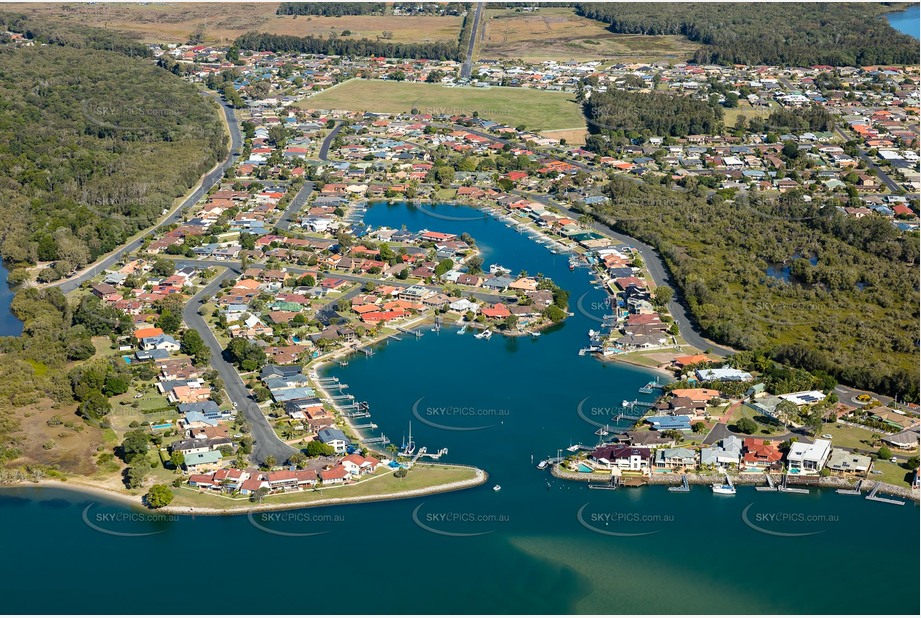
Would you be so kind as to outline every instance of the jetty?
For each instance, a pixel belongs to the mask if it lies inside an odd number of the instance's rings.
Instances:
[[[635,408],[644,409],[652,408],[656,405],[654,402],[650,402],[638,400],[634,400],[630,401],[624,400],[621,407],[625,409],[630,409],[631,413]]]
[[[382,433],[381,436],[369,438],[362,441],[366,444],[372,444],[387,445],[391,443],[388,437]]]
[[[687,475],[682,475],[682,484],[679,486],[668,487],[668,492],[689,492],[690,488],[688,480]]]
[[[400,332],[405,334],[412,335],[418,338],[423,337],[423,332],[416,330],[411,330],[397,325],[396,329]]]
[[[765,476],[767,482],[767,486],[757,486],[755,491],[777,491],[775,484],[771,475],[766,473]]]
[[[846,495],[861,495],[861,490],[863,479],[857,481],[856,487],[849,489],[837,489],[835,493]]]
[[[658,384],[658,379],[656,376],[655,380],[648,383],[644,386],[640,388],[638,392],[645,394],[652,394],[656,390],[663,388]]]
[[[367,347],[363,347],[357,349],[362,352],[367,356],[365,357],[370,357],[374,355],[373,350]]]
[[[882,484],[881,482],[876,482],[874,486],[866,497],[867,500],[869,500],[891,504],[900,505],[904,505],[906,501],[883,497],[877,495],[881,488]]]
[[[619,477],[614,476],[612,475],[610,480],[608,483],[600,484],[588,484],[589,489],[598,490],[616,490],[620,486]]]
[[[787,493],[805,494],[809,494],[810,490],[806,488],[795,488],[787,486],[787,476],[785,473],[781,484],[777,489],[777,491]]]

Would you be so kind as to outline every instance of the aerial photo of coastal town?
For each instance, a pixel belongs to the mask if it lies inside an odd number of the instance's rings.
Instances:
[[[311,2],[0,2],[0,537],[7,558],[0,570],[2,615],[298,615],[920,615],[919,458],[921,95],[918,2]]]

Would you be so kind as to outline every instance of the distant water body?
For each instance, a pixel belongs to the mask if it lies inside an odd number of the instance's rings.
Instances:
[[[886,17],[892,27],[901,32],[909,35],[917,39],[921,38],[918,31],[921,31],[921,4],[916,4],[904,11],[896,12],[887,14]]]
[[[0,336],[19,336],[22,332],[22,324],[10,311],[11,304],[14,294],[7,282],[8,272],[1,262],[0,265]]]

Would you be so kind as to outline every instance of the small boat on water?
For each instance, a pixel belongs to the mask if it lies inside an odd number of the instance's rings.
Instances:
[[[461,335],[465,334],[469,325],[465,324],[464,325],[460,330],[458,330],[456,334]]]
[[[541,336],[541,333],[537,331],[530,331],[529,333],[532,337],[536,338]]]
[[[541,470],[546,469],[549,464],[549,461],[545,459],[540,461],[537,466],[537,469]]]
[[[736,495],[736,489],[728,475],[726,474],[724,483],[714,483],[712,486],[712,490],[714,494],[725,495]]]
[[[497,484],[493,487],[493,491],[495,491],[497,492],[501,490],[501,486]]]
[[[486,329],[486,330],[480,332],[475,335],[475,338],[480,339],[487,339],[487,341],[490,337],[491,339],[492,333],[490,329]]]

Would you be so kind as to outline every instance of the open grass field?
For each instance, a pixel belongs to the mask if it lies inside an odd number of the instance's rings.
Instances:
[[[392,33],[392,40],[398,42],[425,42],[458,39],[463,18],[456,16],[372,16],[366,15],[334,17],[275,15],[279,3],[223,3],[219,5],[200,3],[140,4],[115,3],[78,4],[74,3],[61,4],[41,3],[37,4],[15,3],[3,5],[3,10],[35,14],[74,23],[94,26],[138,34],[143,41],[155,43],[186,43],[195,32],[201,33],[205,43],[215,44],[228,42],[249,31],[255,31],[298,36],[340,34],[345,30],[351,30],[351,37],[374,39],[386,31]]]
[[[485,118],[514,125],[521,123],[534,130],[572,129],[586,126],[579,104],[575,103],[572,93],[548,92],[529,89],[496,87],[487,89],[468,87],[449,88],[437,84],[413,83],[354,79],[298,102],[299,107],[311,109],[328,109],[392,113],[407,112],[414,108],[425,113],[442,114],[471,114],[475,111]]]
[[[739,117],[744,117],[748,120],[757,117],[764,119],[768,117],[775,107],[773,104],[770,108],[754,108],[745,100],[738,102],[738,108],[724,109],[724,126],[729,127],[734,126]]]
[[[543,7],[533,12],[527,13],[504,9],[490,9],[486,11],[485,32],[478,46],[480,59],[519,59],[527,61],[558,60],[606,60],[651,62],[660,60],[677,62],[689,59],[699,46],[680,36],[656,36],[616,34],[608,31],[601,22],[577,16],[572,8]]]

